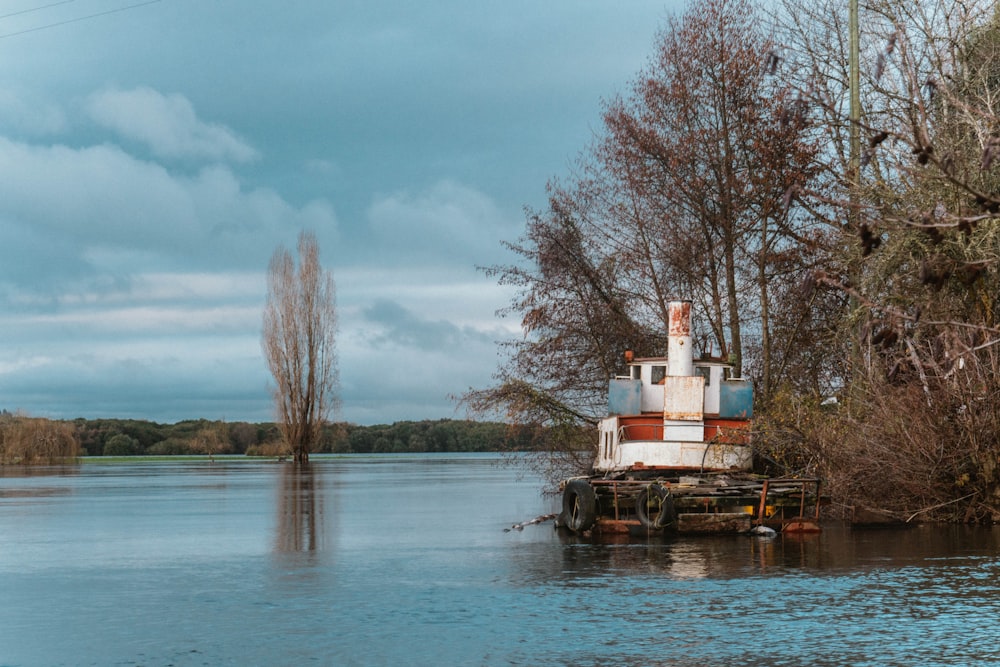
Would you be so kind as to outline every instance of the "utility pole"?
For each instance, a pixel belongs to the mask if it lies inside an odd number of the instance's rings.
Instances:
[[[859,33],[858,0],[849,0],[849,72],[850,106],[849,112],[850,130],[849,178],[851,189],[851,215],[856,220],[854,194],[854,188],[860,183],[860,122],[859,59]]]
[[[849,85],[850,93],[849,126],[850,138],[847,186],[848,190],[848,235],[858,235],[860,227],[860,214],[857,194],[860,184],[860,125],[861,113],[860,109],[859,72],[860,68],[859,23],[858,0],[849,0]],[[851,374],[855,380],[859,377],[862,364],[860,337],[860,318],[858,320],[851,344]],[[855,289],[857,288],[860,269],[858,258],[849,254],[848,277]],[[859,302],[852,296],[849,301],[852,318],[858,317]]]

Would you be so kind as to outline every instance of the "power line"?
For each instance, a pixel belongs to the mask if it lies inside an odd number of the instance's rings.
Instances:
[[[16,36],[83,21],[95,18],[125,11],[160,2],[162,0],[149,0],[133,4],[105,11],[79,17],[23,30],[5,34],[0,34],[0,39]],[[63,0],[62,2],[53,3],[51,6],[62,4],[73,0]]]
[[[0,19],[3,19],[24,14],[35,12],[56,6],[70,3],[76,0],[62,0],[60,1],[37,7],[22,10],[2,15],[0,15]]]

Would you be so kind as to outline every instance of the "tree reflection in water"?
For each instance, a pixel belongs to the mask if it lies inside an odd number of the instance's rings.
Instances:
[[[310,464],[283,464],[278,492],[278,512],[275,551],[279,553],[305,553],[312,554],[324,550],[326,539],[324,516],[324,497],[321,476],[316,474],[314,467]]]

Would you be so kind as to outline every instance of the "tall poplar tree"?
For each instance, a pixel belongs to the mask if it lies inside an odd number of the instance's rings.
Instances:
[[[336,350],[337,315],[333,274],[320,266],[318,243],[313,233],[303,231],[298,238],[298,266],[289,251],[280,246],[273,254],[268,270],[268,295],[263,317],[262,347],[270,370],[275,380],[274,396],[277,415],[284,439],[293,452],[295,462],[306,463],[310,452],[319,443],[322,428],[337,403],[338,373]]]

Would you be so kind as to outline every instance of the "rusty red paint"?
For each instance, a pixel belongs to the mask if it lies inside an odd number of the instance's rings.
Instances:
[[[670,336],[687,337],[691,335],[691,319],[690,315],[691,305],[690,301],[681,301],[669,303],[668,319],[669,330],[668,332]]]
[[[805,518],[796,518],[785,524],[782,529],[782,533],[817,533],[821,532],[821,528],[817,522],[813,520]]]
[[[743,420],[711,418],[705,417],[704,440],[708,442],[743,445],[748,445],[750,441],[750,420]]]

